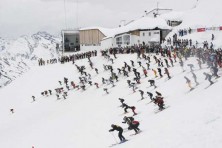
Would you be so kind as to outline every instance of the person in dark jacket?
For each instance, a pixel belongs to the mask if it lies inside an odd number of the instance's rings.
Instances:
[[[147,92],[147,93],[149,96],[152,102],[153,98],[153,94],[151,92]]]
[[[195,73],[193,72],[191,72],[193,76],[194,80],[197,86],[198,85],[200,84],[197,82],[197,77]]]
[[[206,77],[205,76],[205,80],[207,80],[210,82],[210,86],[211,85],[215,83],[211,81],[212,76],[209,74],[205,72],[203,73]]]
[[[123,131],[123,128],[117,125],[112,124],[111,127],[113,128],[108,131],[111,132],[115,130],[117,130],[119,132],[118,135],[119,138],[121,142],[122,142],[126,141],[125,137],[122,135]]]

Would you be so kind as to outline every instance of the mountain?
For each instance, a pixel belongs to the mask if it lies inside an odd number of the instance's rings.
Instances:
[[[9,40],[1,38],[0,39],[0,87],[4,86],[8,84],[25,72],[29,69],[30,65],[31,64],[35,64],[37,63],[36,59],[42,58],[46,60],[52,58],[56,58],[59,56],[59,52],[56,48],[57,44],[61,44],[61,38],[57,37],[51,35],[46,32],[39,32],[30,36],[22,36],[15,40]]]

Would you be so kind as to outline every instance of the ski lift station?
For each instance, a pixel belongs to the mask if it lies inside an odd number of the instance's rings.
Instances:
[[[99,27],[92,27],[82,28],[79,30],[80,34],[80,46],[81,50],[85,50],[89,49],[94,50],[106,49],[118,47],[124,47],[142,44],[144,45],[144,44],[148,45],[154,42],[157,43],[161,43],[165,38],[170,31],[173,28],[166,23],[168,22],[163,19],[158,17],[154,18],[150,17],[142,17],[142,18],[130,22],[130,23],[126,24],[122,24],[120,27],[111,29]]]
[[[80,50],[80,42],[79,31],[77,30],[63,30],[61,31],[62,39],[62,46],[63,52],[76,52]]]
[[[77,30],[63,30],[62,32],[64,52],[72,52],[82,50],[80,51],[97,50],[106,49],[120,47],[126,47],[136,45],[146,45],[157,44],[162,43],[166,36],[171,32],[172,28],[178,25],[182,22],[180,18],[183,14],[175,12],[170,9],[161,9],[157,8],[150,11],[149,12],[145,11],[145,15],[139,18],[140,19],[133,20],[127,23],[125,20],[122,20],[120,25],[116,28],[111,28],[97,27],[97,26],[81,28]]]

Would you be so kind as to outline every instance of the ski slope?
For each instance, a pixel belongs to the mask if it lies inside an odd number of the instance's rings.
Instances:
[[[222,104],[220,91],[222,86],[221,78],[214,84],[208,88],[209,82],[204,80],[203,72],[209,72],[205,65],[200,71],[195,58],[191,58],[184,63],[186,71],[183,72],[177,61],[174,67],[169,68],[172,79],[168,80],[166,75],[162,78],[156,80],[157,89],[149,86],[148,79],[154,79],[154,73],[150,70],[146,79],[141,69],[136,61],[139,61],[134,54],[130,55],[117,55],[118,59],[114,60],[114,72],[118,73],[115,68],[124,66],[124,61],[131,65],[129,60],[134,60],[137,69],[142,75],[141,84],[137,86],[144,91],[145,100],[139,101],[142,98],[137,90],[134,94],[131,88],[128,88],[127,79],[132,80],[135,74],[131,73],[129,79],[119,74],[119,82],[115,83],[116,87],[111,88],[111,85],[103,85],[101,78],[108,78],[111,72],[103,70],[103,64],[112,64],[104,58],[99,56],[91,59],[94,65],[99,71],[98,76],[89,66],[87,59],[75,62],[78,66],[85,65],[87,70],[92,76],[92,82],[98,82],[100,88],[97,89],[95,85],[92,86],[86,85],[86,91],[78,90],[69,90],[67,100],[62,99],[58,100],[55,95],[54,89],[60,86],[58,80],[63,81],[63,77],[67,77],[69,81],[79,82],[79,74],[75,66],[71,63],[50,65],[43,67],[33,66],[30,71],[24,74],[9,85],[0,89],[0,148],[7,148],[46,148],[105,148],[116,142],[112,134],[108,132],[111,124],[117,124],[127,129],[127,125],[122,123],[124,110],[118,106],[122,105],[117,98],[124,98],[126,103],[131,106],[135,106],[138,113],[134,118],[140,122],[141,133],[134,136],[130,136],[135,132],[126,130],[123,134],[129,141],[123,144],[117,145],[114,147],[127,148],[193,148],[221,148],[222,144],[222,120],[221,116],[222,112]],[[166,106],[171,106],[164,111],[154,114],[159,107],[150,102],[149,98],[146,94],[147,90],[155,94],[156,90],[163,94]],[[186,76],[192,80],[192,86],[194,86],[194,82],[188,66],[186,65],[191,63],[195,65],[195,72],[200,85],[190,92],[185,80],[183,77]],[[53,90],[53,95],[48,97],[42,97],[39,93],[49,89]],[[158,67],[151,55],[151,69]],[[117,141],[119,141],[116,130],[113,133]],[[108,88],[109,94],[107,95],[102,88]],[[32,102],[32,95],[36,96],[36,101]],[[14,114],[10,113],[11,107],[15,110]],[[125,116],[132,116],[132,112],[130,111]],[[145,68],[145,61],[141,60]],[[221,69],[218,75],[222,75]]]

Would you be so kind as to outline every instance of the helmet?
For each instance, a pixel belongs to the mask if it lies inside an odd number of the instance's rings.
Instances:
[[[115,125],[113,124],[111,125],[112,129]]]

